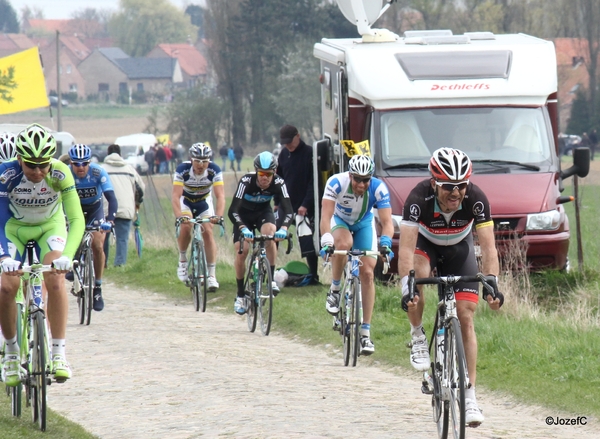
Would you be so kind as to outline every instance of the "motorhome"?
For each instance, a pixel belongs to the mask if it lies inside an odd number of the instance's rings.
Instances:
[[[321,103],[323,139],[315,143],[315,174],[322,182],[328,174],[346,170],[349,158],[342,147],[343,141],[368,142],[376,167],[376,176],[384,181],[390,189],[395,227],[394,250],[398,254],[399,225],[405,200],[413,187],[429,176],[427,167],[432,152],[441,147],[457,148],[467,153],[475,165],[471,181],[481,187],[490,200],[498,249],[504,258],[516,248],[525,255],[527,265],[535,270],[544,267],[567,268],[570,229],[563,203],[572,200],[564,191],[563,181],[572,175],[585,176],[589,169],[589,149],[575,149],[573,156],[574,165],[562,170],[558,150],[557,64],[553,42],[522,34],[500,35],[484,32],[453,35],[451,31],[406,31],[403,36],[369,26],[381,15],[385,0],[367,2],[338,0],[345,16],[357,24],[362,37],[353,39],[323,39],[314,46],[313,55],[320,60]],[[351,8],[363,3],[367,6],[358,11]]]
[[[44,127],[48,132],[52,133],[57,142],[57,150],[54,156],[57,158],[64,154],[66,154],[71,146],[75,143],[75,139],[73,135],[67,132],[62,131],[58,132],[46,127]],[[0,124],[0,132],[8,132],[16,134],[27,128],[28,124]]]
[[[119,137],[113,142],[121,147],[121,155],[125,160],[128,163],[134,167],[138,173],[145,174],[148,170],[148,164],[145,160],[145,153],[153,146],[157,143],[157,139],[153,134],[145,133],[138,133]]]

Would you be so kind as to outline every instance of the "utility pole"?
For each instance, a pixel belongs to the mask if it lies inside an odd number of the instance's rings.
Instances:
[[[62,132],[62,102],[60,82],[60,75],[61,71],[60,66],[60,43],[59,38],[60,34],[58,30],[56,32],[56,57],[57,79],[57,131]]]

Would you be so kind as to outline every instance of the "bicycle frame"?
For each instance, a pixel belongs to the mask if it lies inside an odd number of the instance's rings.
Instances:
[[[80,324],[84,324],[89,325],[91,320],[91,313],[93,306],[93,289],[95,285],[94,257],[92,247],[93,233],[101,230],[99,226],[86,226],[85,232],[73,263],[73,286],[70,292],[77,297],[79,310]]]

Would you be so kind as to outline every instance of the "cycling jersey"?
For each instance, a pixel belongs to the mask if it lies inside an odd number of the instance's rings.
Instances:
[[[70,168],[74,179],[77,192],[84,211],[88,213],[88,224],[96,220],[100,220],[104,218],[103,211],[103,194],[109,203],[107,218],[108,221],[114,221],[118,206],[117,201],[111,181],[106,170],[99,165],[94,163],[90,163],[87,174],[81,178],[77,176],[71,165]]]
[[[470,235],[474,223],[476,228],[484,226],[493,226],[490,207],[488,199],[479,187],[471,183],[467,187],[464,199],[459,209],[451,213],[443,213],[439,206],[429,179],[421,182],[412,190],[407,199],[404,206],[402,223],[411,226],[418,225],[419,233],[434,244],[442,246],[449,246],[457,244]]]
[[[389,192],[386,185],[380,180],[376,178],[372,177],[368,188],[362,196],[358,196],[353,193],[350,174],[347,171],[330,177],[327,181],[323,198],[335,202],[334,215],[340,218],[348,225],[354,225],[363,221],[367,222],[372,221],[373,216],[372,211],[373,206],[379,209],[387,208],[391,208]]]
[[[277,175],[273,177],[271,183],[266,189],[262,189],[258,186],[256,173],[250,173],[243,176],[239,182],[228,213],[229,217],[234,224],[234,227],[238,229],[246,225],[244,218],[244,214],[251,214],[254,212],[267,210],[272,212],[271,201],[276,194],[280,203],[278,212],[284,215],[282,226],[288,227],[291,223],[293,215],[293,211],[287,190],[283,179]]]
[[[78,247],[84,232],[85,224],[80,202],[75,187],[74,180],[68,166],[53,158],[47,176],[40,182],[35,184],[26,178],[18,161],[10,161],[0,165],[0,257],[9,256],[7,234],[5,229],[10,226],[14,229],[19,227],[44,229],[51,224],[57,238],[51,243],[50,250],[58,250],[64,245],[63,255],[72,258]],[[66,235],[64,213],[69,221],[69,233],[65,243],[62,236]],[[12,242],[16,245],[24,244],[21,234],[16,234],[21,242]],[[44,237],[48,235],[48,230],[44,230]]]
[[[191,162],[187,161],[178,165],[174,174],[173,186],[183,186],[183,196],[185,204],[191,205],[204,200],[209,196],[212,186],[216,186],[223,185],[223,177],[220,167],[211,161],[206,170],[200,175],[196,175]]]

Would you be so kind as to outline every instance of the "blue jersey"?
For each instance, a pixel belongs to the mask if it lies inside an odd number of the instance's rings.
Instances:
[[[82,206],[91,205],[97,203],[102,197],[104,192],[112,191],[114,192],[110,179],[106,170],[96,163],[90,163],[88,171],[85,177],[80,178],[76,175],[71,166],[71,171],[75,181],[76,189],[80,199]]]
[[[361,196],[355,195],[352,190],[351,178],[348,172],[336,174],[328,179],[325,189],[323,199],[331,200],[335,202],[335,208],[334,215],[338,217],[349,225],[353,225],[363,221],[368,221],[372,220],[372,208],[375,207],[379,209],[387,208],[391,208],[389,192],[387,186],[380,180],[376,178],[372,178],[367,191]]]

